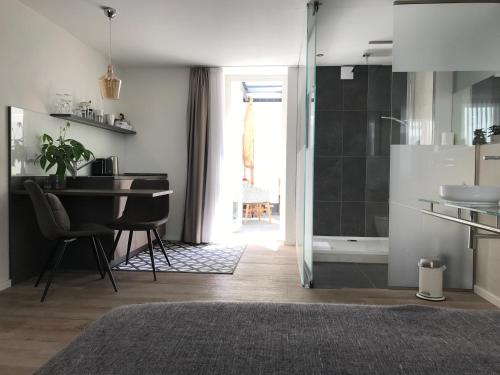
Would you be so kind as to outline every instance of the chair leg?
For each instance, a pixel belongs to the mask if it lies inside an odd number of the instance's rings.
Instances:
[[[118,292],[118,290],[111,270],[109,264],[106,254],[100,241],[98,237],[94,236],[92,236],[92,240],[96,243],[97,243],[97,247],[100,253],[104,263],[104,267],[106,271],[107,272],[112,284],[115,291],[116,292]]]
[[[60,240],[58,244],[57,249],[54,251],[58,253],[53,267],[48,279],[43,293],[40,302],[44,302],[45,298],[58,268],[63,258],[65,252],[67,248],[69,241],[65,240]]]
[[[160,246],[161,250],[163,253],[166,259],[169,266],[171,266],[171,265],[166,252],[162,241],[157,230],[158,229],[153,229],[153,232]]]
[[[119,241],[122,233],[122,230],[119,230],[117,235],[114,241],[112,249],[109,257],[110,257],[111,260],[113,258]]]
[[[153,248],[151,239],[151,235],[149,230],[146,231],[147,234],[149,251],[152,265],[152,269],[155,281],[157,280],[155,267],[154,258]]]
[[[129,232],[128,243],[126,257],[126,263],[124,264],[128,264],[129,260],[130,253],[132,240],[133,236],[133,231],[131,231]]]
[[[97,248],[94,242],[90,236],[89,239],[91,246],[92,247],[96,263],[99,273],[102,280],[105,276],[105,274],[103,270],[102,271],[101,263],[99,257]]]
[[[59,242],[57,242],[56,246],[49,255],[43,267],[35,284],[34,287],[38,287],[39,284],[43,276],[49,267],[53,260],[55,255],[57,252],[59,244]]]

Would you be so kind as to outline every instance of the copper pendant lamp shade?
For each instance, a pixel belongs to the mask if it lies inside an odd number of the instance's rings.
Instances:
[[[113,66],[109,63],[106,74],[99,78],[98,80],[102,97],[108,99],[118,100],[119,98],[121,86],[122,81],[114,74],[113,70]]]
[[[114,74],[113,67],[111,61],[111,20],[117,15],[116,9],[108,7],[103,7],[104,12],[106,16],[109,20],[109,45],[108,64],[107,71],[98,81],[102,97],[106,99],[118,100],[119,98],[121,86],[122,81]]]

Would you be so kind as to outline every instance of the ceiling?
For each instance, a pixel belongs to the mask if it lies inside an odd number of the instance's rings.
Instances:
[[[19,0],[25,4],[75,36],[90,46],[106,54],[107,48],[107,20],[99,6],[105,5],[117,8],[119,14],[113,21],[113,60],[120,66],[176,66],[195,65],[220,66],[296,65],[299,59],[301,42],[305,33],[306,9],[306,0],[110,0]]]
[[[319,10],[317,22],[317,36],[316,51],[325,55],[317,59],[317,65],[347,65],[366,64],[366,59],[362,57],[365,52],[370,52],[372,56],[369,60],[370,64],[392,64],[392,45],[369,46],[369,41],[393,40],[393,0],[321,0],[322,5]]]
[[[117,8],[119,14],[113,21],[113,61],[122,66],[180,66],[193,65],[216,66],[255,66],[294,65],[298,63],[306,28],[306,0],[97,0],[19,0],[100,52],[107,53],[108,24],[100,6],[104,5]],[[317,60],[319,65],[350,65],[367,63],[361,55],[369,49],[368,41],[392,39],[393,19],[392,0],[321,0],[322,4],[318,15],[317,52],[325,55]],[[379,64],[391,64],[391,50],[386,47],[377,50],[369,62]]]

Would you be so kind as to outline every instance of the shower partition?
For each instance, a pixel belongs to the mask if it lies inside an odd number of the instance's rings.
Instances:
[[[389,209],[389,177],[391,144],[399,144],[406,136],[406,126],[390,119],[395,116],[402,119],[405,114],[392,108],[392,102],[405,104],[406,90],[405,77],[394,75],[390,65],[370,65],[367,59],[365,64],[352,64],[352,78],[341,79],[341,65],[324,63],[332,56],[317,60],[317,34],[322,22],[331,22],[321,18],[320,2],[310,1],[307,7],[307,33],[305,37],[298,72],[297,166],[296,207],[296,229],[298,257],[302,284],[307,287],[313,285],[317,269],[315,260],[332,262],[387,263],[388,253]],[[326,46],[318,46],[322,49],[331,50]]]
[[[406,127],[404,121],[396,122],[392,117],[405,118],[405,113],[392,109],[392,103],[405,103],[406,91],[405,77],[394,76],[387,59],[379,60],[380,56],[373,56],[360,49],[358,57],[353,57],[351,65],[342,63],[344,57],[329,45],[332,39],[327,35],[332,32],[331,18],[333,3],[329,1],[319,9],[314,25],[314,30],[319,44],[314,46],[321,54],[307,65],[318,63],[315,73],[314,108],[314,131],[315,139],[314,150],[310,150],[315,160],[308,160],[308,165],[312,170],[307,176],[313,180],[312,197],[306,204],[312,203],[310,211],[313,215],[313,223],[312,236],[314,286],[322,287],[322,275],[328,274],[329,287],[387,287],[387,267],[389,248],[389,184],[391,144],[400,144],[406,137]],[[372,271],[377,274],[376,280],[365,280]],[[366,282],[354,280],[358,276]]]
[[[307,31],[302,50],[298,70],[298,91],[297,96],[298,100],[297,127],[297,170],[296,203],[296,246],[298,254],[299,267],[302,285],[306,287],[312,286],[313,278],[313,203],[314,159],[315,114],[316,66],[316,23],[320,2],[312,1],[307,4]]]

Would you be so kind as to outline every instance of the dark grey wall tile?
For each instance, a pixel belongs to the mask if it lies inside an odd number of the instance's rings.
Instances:
[[[340,156],[342,153],[342,111],[316,111],[315,134],[315,155],[332,156]]]
[[[342,202],[351,201],[365,201],[365,187],[366,165],[366,157],[344,157],[342,160]]]
[[[341,210],[341,236],[365,236],[365,202],[343,202]]]
[[[314,200],[331,201],[340,201],[341,191],[341,187],[342,159],[338,157],[315,157],[314,166]]]
[[[316,110],[342,110],[342,90],[343,82],[340,78],[340,67],[335,66],[316,67]]]
[[[366,206],[365,213],[366,216],[365,227],[366,236],[371,237],[388,237],[388,226],[389,206],[387,202],[366,202]]]
[[[355,265],[357,265],[358,269],[365,277],[369,279],[370,282],[374,288],[388,288],[388,264],[363,263],[359,263]]]
[[[316,122],[314,180],[314,235],[378,236],[374,219],[387,213],[389,190],[389,159],[391,135],[391,121],[381,120],[380,116],[391,116],[391,97],[392,95],[393,116],[404,119],[406,108],[406,73],[392,73],[389,66],[357,66],[354,70],[354,80],[340,80],[340,67],[318,67],[316,71]],[[392,144],[399,144],[400,127],[393,122],[392,131]]]
[[[342,131],[343,135],[342,142],[342,152],[344,156],[365,156],[366,152],[367,121],[366,112],[364,111],[343,111],[342,120]]]
[[[368,80],[367,103],[367,109],[377,111],[391,111],[391,90],[392,70],[392,66],[383,66],[380,65],[376,66],[370,66],[368,69]]]
[[[366,156],[386,156],[390,155],[391,131],[393,132],[395,141],[399,141],[399,133],[397,133],[400,127],[397,123],[390,120],[380,118],[383,116],[386,117],[391,117],[391,112],[369,111],[367,115],[367,123]]]
[[[403,72],[394,72],[392,76],[391,105],[392,116],[396,117],[396,118],[405,120],[407,117],[406,109],[407,95],[407,73]]]
[[[388,201],[389,195],[389,176],[390,162],[389,157],[367,157],[366,168],[366,193],[365,197],[366,201],[377,202],[384,202]]]
[[[365,111],[367,108],[367,101],[368,79],[367,68],[364,66],[356,66],[354,69],[354,79],[350,80],[343,80],[343,110],[361,110]]]
[[[313,231],[314,235],[331,236],[340,236],[340,202],[314,202],[313,223]]]

